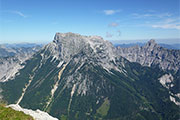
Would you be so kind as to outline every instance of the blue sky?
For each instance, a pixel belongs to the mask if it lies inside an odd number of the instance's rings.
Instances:
[[[159,39],[165,43],[175,43],[179,42],[176,38],[180,38],[180,0],[0,0],[0,43],[18,43],[23,42],[44,43],[51,42],[56,32],[73,32],[78,33],[84,35],[98,35],[102,36],[105,40],[117,40],[126,41],[130,40]]]

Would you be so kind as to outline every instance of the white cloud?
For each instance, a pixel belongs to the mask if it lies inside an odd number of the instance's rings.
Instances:
[[[154,28],[169,29],[175,29],[180,30],[180,18],[179,18],[168,12],[164,13],[162,13],[158,14],[154,12],[155,13],[150,13],[142,14],[136,13],[132,14],[135,18],[139,18],[140,19],[144,18],[144,19],[149,21],[147,22],[148,21],[143,22],[145,23],[141,25],[146,26]],[[151,21],[151,18],[153,18],[153,21]]]
[[[167,19],[166,20],[165,18],[164,23],[171,23],[176,22],[180,20],[180,18],[169,18]]]
[[[119,24],[115,22],[110,23],[108,26],[111,27],[117,27]]]
[[[26,15],[19,11],[10,11],[13,13],[25,18],[28,17]]]
[[[0,13],[7,14],[14,14],[25,18],[30,16],[25,15],[23,12],[16,10],[0,10]]]
[[[169,19],[164,19],[164,20],[151,25],[151,27],[156,28],[169,29],[176,29],[180,30],[180,25],[179,18],[167,18]]]
[[[119,12],[121,12],[121,10],[103,10],[103,13],[106,15],[111,15],[115,14]]]
[[[157,15],[157,17],[161,17],[159,18],[166,17],[171,17],[173,15],[170,13],[165,13]]]
[[[180,30],[180,25],[172,24],[164,24],[162,25],[152,25],[153,28],[157,28],[168,29],[176,29]]]
[[[106,32],[106,37],[108,38],[112,38],[113,36],[114,35],[108,32]]]
[[[153,17],[158,18],[171,17],[172,15],[172,14],[167,12],[167,13],[156,14],[154,13],[149,13],[143,14],[135,13],[131,14],[136,18],[146,18]]]

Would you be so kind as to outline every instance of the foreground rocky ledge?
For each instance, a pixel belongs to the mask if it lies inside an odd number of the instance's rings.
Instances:
[[[6,107],[11,107],[13,109],[17,111],[21,111],[28,115],[32,116],[35,120],[58,120],[58,119],[51,116],[47,113],[39,110],[34,111],[29,109],[22,108],[17,104],[11,104]]]

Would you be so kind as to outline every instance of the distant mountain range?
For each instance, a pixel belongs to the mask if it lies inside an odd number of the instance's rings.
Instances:
[[[138,46],[138,45],[126,48],[122,48],[121,46],[117,46],[117,50],[119,55],[127,59],[132,62],[137,62],[144,66],[150,66],[148,67],[156,66],[160,66],[158,67],[164,70],[172,70],[176,71],[179,70],[180,66],[180,54],[179,52],[180,50],[171,49],[167,49],[162,47],[155,42],[155,40],[151,40],[143,46]]]
[[[143,46],[147,43],[134,43],[124,44],[120,44],[116,43],[113,45],[117,47],[118,46],[119,46],[123,48],[126,48],[138,45],[139,46]],[[165,48],[170,49],[180,49],[180,44],[176,43],[178,44],[167,44],[159,43],[158,45]]]
[[[0,45],[0,76],[0,82],[5,81],[6,81],[11,78],[15,76],[19,69],[23,68],[23,65],[20,65],[28,59],[35,53],[41,49],[41,45],[33,44],[20,44],[12,45],[8,44],[10,45]]]
[[[1,45],[6,47],[9,48],[31,48],[37,46],[42,47],[44,44],[30,43],[16,43],[12,44],[6,43],[5,44],[1,44]]]
[[[42,44],[28,43],[23,43],[19,44],[0,44],[0,57],[7,57],[14,56],[18,54],[34,53],[35,52],[41,48],[42,46]]]
[[[0,89],[1,100],[5,101],[9,104],[16,104],[26,108],[35,110],[38,109],[47,112],[54,117],[64,120],[87,120],[85,119],[96,120],[102,119],[105,120],[179,120],[180,92],[179,88],[180,78],[180,50],[172,50],[164,48],[158,45],[155,40],[151,40],[144,45],[125,48],[120,46],[114,46],[113,44],[99,36],[83,36],[79,34],[71,33],[56,33],[53,41],[35,52],[28,58],[19,64],[20,68],[13,71],[13,77],[9,75],[8,79],[0,79]],[[6,62],[1,64],[5,64],[9,66]],[[7,68],[4,67],[2,70]]]

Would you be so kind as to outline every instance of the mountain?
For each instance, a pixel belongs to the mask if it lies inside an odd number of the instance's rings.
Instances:
[[[42,47],[43,45],[44,44],[30,43],[16,43],[12,44],[4,43],[6,44],[1,44],[4,46],[8,48],[29,48],[38,47]]]
[[[139,63],[143,66],[148,66],[154,68],[158,67],[159,68],[168,73],[166,74],[159,79],[161,84],[167,88],[168,88],[170,93],[173,94],[179,98],[180,98],[180,92],[179,88],[180,84],[180,75],[179,77],[180,71],[180,50],[171,49],[167,49],[162,47],[155,42],[155,40],[151,39],[148,43],[143,46],[138,46],[138,45],[130,47],[125,48],[118,46],[116,47],[119,55],[125,58],[131,62],[135,62]],[[177,104],[180,105],[179,101]]]
[[[179,50],[180,48],[180,44],[179,43],[175,44],[166,44],[160,43],[162,44],[158,44],[161,46],[168,49],[175,49]]]
[[[124,44],[126,43],[122,44],[116,44],[115,42],[114,46],[117,47],[118,47],[118,46],[123,48],[127,48],[138,45],[139,46],[144,46],[146,44],[144,43],[134,43]]]
[[[76,120],[88,119],[119,120],[117,119],[125,120],[129,119],[134,120],[159,120],[163,119],[172,120],[178,120],[180,115],[179,110],[179,91],[178,87],[179,81],[179,73],[178,66],[174,66],[178,61],[178,57],[174,57],[169,63],[167,56],[179,56],[180,51],[174,51],[170,52],[164,48],[159,49],[158,45],[155,44],[155,41],[149,41],[143,50],[147,54],[141,54],[146,56],[149,62],[142,64],[146,62],[131,61],[130,57],[126,57],[125,53],[129,54],[132,52],[123,51],[122,48],[116,48],[109,42],[98,36],[83,36],[79,34],[71,33],[56,33],[53,41],[45,46],[30,58],[24,62],[24,67],[18,71],[18,73],[13,79],[0,84],[2,99],[6,101],[10,104],[17,104],[25,108],[33,109],[34,110],[39,109],[46,112],[55,117],[61,119],[78,119]],[[152,62],[153,56],[155,54],[148,54],[154,50],[163,53],[164,58],[156,62]],[[169,64],[169,66],[159,65],[159,64],[164,61]],[[137,47],[133,51],[141,49]],[[156,64],[149,64],[151,63],[158,63]]]
[[[118,54],[132,62],[137,62],[141,64],[141,65],[150,66],[157,66],[157,65],[164,70],[172,70],[176,71],[179,70],[180,66],[180,54],[179,50],[172,50],[166,49],[162,47],[160,47],[156,42],[155,44],[155,40],[150,40],[146,45],[139,47],[140,46],[135,46],[127,48],[117,47]]]
[[[30,53],[28,54],[33,53],[38,51],[36,50],[39,50],[42,46],[43,45],[33,44],[28,43],[26,44],[0,44],[0,58],[5,57],[12,57],[18,54],[23,54]]]
[[[41,46],[37,45],[30,47],[9,47],[4,45],[0,45],[0,69],[1,67],[0,72],[0,82],[3,82],[8,80],[14,77],[17,72],[18,74],[19,69],[22,69],[24,67],[23,62],[30,58],[32,55],[41,49]]]
[[[114,43],[115,48],[116,47],[118,47],[118,46],[123,48],[127,48],[138,45],[139,46],[143,46],[146,44],[144,43],[136,42],[138,43],[128,43],[130,44],[126,43],[128,44],[122,43],[124,44]],[[179,50],[180,48],[180,44],[176,43],[178,44],[167,44],[159,43],[158,45],[164,48],[170,49],[174,49]]]

